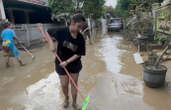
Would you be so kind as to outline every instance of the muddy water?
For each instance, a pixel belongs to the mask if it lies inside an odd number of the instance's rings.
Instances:
[[[140,65],[136,65],[133,59],[132,55],[136,50],[134,46],[129,42],[123,41],[121,34],[110,34],[96,40],[95,45],[87,45],[87,56],[83,58],[83,63],[84,67],[80,74],[79,82],[79,86],[82,92],[86,96],[90,95],[91,99],[87,110],[171,110],[171,83],[171,76],[168,72],[167,82],[165,88],[155,89],[151,89],[145,86],[142,80],[142,68]],[[5,69],[3,57],[1,55],[0,66],[0,110],[63,110],[62,107],[63,97],[60,86],[59,79],[58,75],[54,71],[53,56],[47,48],[46,46],[41,48],[32,50],[36,57],[35,61],[31,61],[31,58],[26,53],[22,52],[22,56],[27,64],[27,66],[23,67],[19,67],[15,61],[16,60],[12,61],[13,66],[7,70]],[[82,100],[78,97],[79,104],[82,105]],[[67,110],[73,110],[70,106]]]

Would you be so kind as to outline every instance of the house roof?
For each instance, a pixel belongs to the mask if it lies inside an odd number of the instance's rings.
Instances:
[[[48,4],[47,0],[15,0],[18,1],[28,3],[42,6],[48,6]]]

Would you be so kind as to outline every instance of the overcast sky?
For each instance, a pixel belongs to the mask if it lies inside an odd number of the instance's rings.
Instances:
[[[115,8],[117,3],[117,0],[106,0],[106,4],[107,6],[111,6]]]

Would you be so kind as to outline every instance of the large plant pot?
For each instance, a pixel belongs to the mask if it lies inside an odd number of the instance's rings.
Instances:
[[[162,65],[157,66],[159,67],[152,66],[148,64],[144,64],[143,67],[143,77],[145,84],[149,87],[153,88],[157,88],[163,86],[165,82],[166,73],[167,71],[167,67],[166,67]]]

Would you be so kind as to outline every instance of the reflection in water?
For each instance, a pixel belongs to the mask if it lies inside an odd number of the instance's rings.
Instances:
[[[108,76],[112,77],[112,81],[114,89],[110,87],[111,86],[108,80],[106,84],[104,84],[100,83],[101,81],[99,81],[101,87],[101,88],[112,91],[105,95],[110,94],[114,102],[118,101],[117,104],[111,103],[113,104],[108,104],[112,102],[108,102],[107,106],[102,104],[104,108],[104,109],[108,108],[112,110],[112,105],[113,107],[114,108],[118,108],[118,110],[123,110],[127,109],[132,110],[138,110],[136,109],[143,110],[154,110],[152,109],[159,110],[170,110],[171,108],[169,104],[171,101],[171,94],[166,91],[169,91],[169,88],[164,90],[159,89],[159,91],[158,91],[154,89],[147,88],[143,83],[142,78],[142,69],[141,65],[136,65],[133,59],[132,55],[135,51],[135,49],[132,45],[127,43],[128,42],[123,42],[122,38],[114,36],[116,37],[110,38],[105,38],[100,41],[101,45],[103,45],[101,49],[99,49],[99,50],[102,55],[102,57],[101,57],[104,61],[106,65],[108,73],[105,75],[110,75]],[[148,94],[152,94],[152,96],[145,96]],[[108,87],[103,87],[103,86],[110,85],[110,86]],[[162,98],[166,99],[165,101],[161,100]],[[110,100],[110,98],[106,98],[106,100]],[[121,106],[125,104],[125,107]],[[108,78],[104,78],[103,80],[107,79]],[[103,92],[103,96],[104,94],[106,92]],[[154,91],[149,91],[149,90],[153,90]],[[102,82],[104,83],[106,82],[104,81]],[[98,108],[101,110],[103,109]],[[118,99],[116,97],[117,95]]]
[[[132,55],[128,54],[126,48],[124,50],[119,48],[117,48],[121,45],[120,43],[122,40],[123,39],[119,36],[111,38],[106,38],[102,40],[101,41],[103,46],[100,50],[101,53],[103,53],[103,57],[105,62],[107,66],[107,70],[111,72],[110,76],[112,77],[112,81],[114,82],[115,87],[116,87],[119,94],[130,93],[135,95],[139,94],[142,95],[142,82],[133,77],[129,75],[124,75],[120,74],[123,69],[126,66],[124,65],[129,65],[130,67],[132,66],[128,64],[131,63],[134,65],[132,65],[133,67],[136,66],[134,62],[132,63],[133,62],[122,62],[124,58],[125,59],[129,59],[129,61],[132,59]],[[126,46],[122,44],[122,47]],[[129,70],[129,68],[126,69]],[[133,72],[131,69],[130,70]],[[128,63],[126,64],[124,63]],[[128,46],[127,47],[128,49]]]
[[[133,59],[132,55],[136,50],[134,46],[129,42],[124,41],[121,35],[117,34],[110,34],[112,35],[107,35],[103,38],[97,40],[99,41],[91,45],[87,45],[87,53],[86,57],[83,57],[83,63],[84,67],[80,74],[79,83],[79,87],[82,93],[86,96],[91,95],[91,100],[88,106],[88,110],[171,110],[171,83],[170,74],[168,74],[168,82],[165,88],[161,89],[151,89],[147,87],[143,84],[142,77],[142,69],[141,65],[136,65]],[[4,72],[0,78],[0,110],[62,110],[63,95],[61,91],[58,75],[55,72],[51,73],[54,69],[53,59],[51,58],[52,54],[48,54],[51,52],[47,52],[47,48],[43,48],[42,50],[37,50],[37,58],[35,62],[22,69],[18,69],[10,68],[10,70],[3,70]],[[83,101],[78,98],[78,102],[81,106]],[[68,110],[72,110],[71,104]],[[11,73],[12,70],[15,73]]]
[[[110,38],[106,38],[102,40],[101,39],[102,47],[99,51],[103,54],[102,58],[104,58],[104,60],[107,66],[107,71],[113,72],[115,73],[119,73],[121,68],[121,65],[120,58],[119,58],[123,51],[117,48],[117,46],[120,42],[121,38],[120,37],[116,37],[112,39]]]

